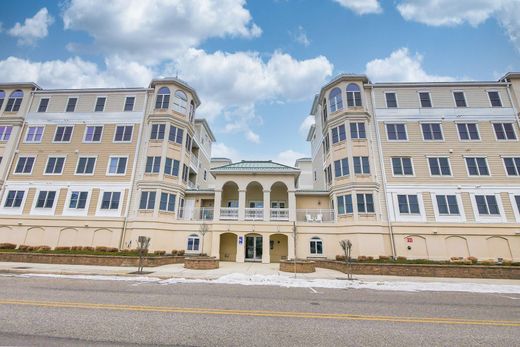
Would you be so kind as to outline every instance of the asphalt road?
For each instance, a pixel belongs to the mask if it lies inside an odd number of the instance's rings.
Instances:
[[[202,284],[187,284],[167,285],[124,282],[37,278],[0,277],[0,345],[166,345],[189,346],[440,346],[518,346],[520,342],[520,295],[418,292],[405,292],[358,290],[283,288],[278,287]]]

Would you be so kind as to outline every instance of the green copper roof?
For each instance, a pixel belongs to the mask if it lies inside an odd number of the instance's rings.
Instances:
[[[225,165],[211,169],[212,172],[299,172],[299,169],[278,163],[270,161],[246,161],[244,160],[239,162]]]

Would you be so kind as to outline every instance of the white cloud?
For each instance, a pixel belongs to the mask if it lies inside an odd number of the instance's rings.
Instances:
[[[382,59],[375,59],[367,63],[365,72],[372,81],[377,82],[398,82],[402,81],[413,82],[418,82],[427,81],[431,82],[444,81],[454,81],[453,77],[446,76],[432,75],[425,72],[422,66],[423,56],[417,52],[412,56],[407,48],[401,48],[391,53],[390,56]]]
[[[303,153],[301,153],[290,149],[281,152],[277,155],[275,160],[273,161],[278,162],[287,165],[291,166],[295,166],[294,165],[297,159],[302,158],[307,156]]]
[[[303,136],[307,136],[309,130],[311,126],[315,124],[315,117],[311,115],[310,115],[306,117],[302,123],[299,128],[299,133]]]
[[[303,27],[301,26],[299,26],[297,32],[293,34],[291,34],[296,42],[304,46],[304,47],[308,47],[310,45],[310,41]]]
[[[239,160],[239,156],[238,151],[232,148],[227,146],[223,143],[219,142],[212,144],[212,157],[221,157],[228,158],[235,162]]]
[[[116,53],[123,57],[157,62],[163,59],[172,58],[187,48],[196,47],[205,40],[212,37],[243,37],[247,38],[256,37],[261,34],[261,30],[252,20],[251,14],[245,7],[245,0],[209,0],[189,1],[167,0],[150,1],[134,0],[115,0],[105,1],[101,7],[98,0],[73,0],[67,4],[63,14],[65,29],[85,31],[92,36],[97,47],[109,55]]]
[[[342,6],[354,12],[359,15],[370,14],[374,14],[381,13],[382,9],[380,5],[378,0],[333,0]]]
[[[467,23],[472,26],[476,27],[492,17],[496,19],[504,29],[512,42],[520,52],[520,1],[516,0],[438,0],[434,1],[426,0],[402,0],[397,6],[398,12],[407,20],[414,21],[428,25],[435,26],[455,26]]]
[[[31,18],[26,18],[23,24],[17,22],[12,28],[8,30],[8,34],[14,37],[18,38],[17,44],[21,45],[33,45],[38,40],[44,38],[48,35],[48,28],[54,21],[53,17],[48,12],[47,8],[42,8]]]
[[[260,143],[260,139],[259,135],[255,133],[251,130],[250,129],[246,131],[246,139],[250,141],[251,142],[258,144]]]

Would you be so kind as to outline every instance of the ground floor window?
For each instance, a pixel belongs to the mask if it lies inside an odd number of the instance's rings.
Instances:
[[[200,239],[198,235],[194,234],[193,234],[188,237],[187,251],[199,251],[199,249]]]
[[[312,237],[310,241],[310,254],[313,255],[322,255],[323,253],[323,244],[322,240],[318,237]]]

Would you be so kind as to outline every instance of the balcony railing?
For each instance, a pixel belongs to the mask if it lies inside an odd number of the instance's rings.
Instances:
[[[238,208],[231,208],[225,207],[220,209],[220,219],[227,220],[237,220],[238,218]]]
[[[335,211],[332,209],[297,209],[296,212],[297,221],[300,221],[312,223],[335,222]]]
[[[270,219],[273,220],[289,220],[289,209],[287,208],[271,208],[270,211]]]
[[[264,209],[262,208],[245,208],[245,219],[248,220],[263,220],[264,216],[263,217]]]
[[[188,180],[187,183],[188,188],[191,189],[198,189],[198,185],[197,187],[196,183],[193,182]]]
[[[196,221],[200,221],[213,220],[214,216],[214,209],[211,207],[205,207],[201,208],[191,208],[193,209],[183,208],[179,209],[178,214],[178,219],[185,220]]]
[[[190,157],[190,161],[191,167],[196,171],[194,172],[198,172],[198,170],[199,160],[197,156],[196,156],[192,153]]]

